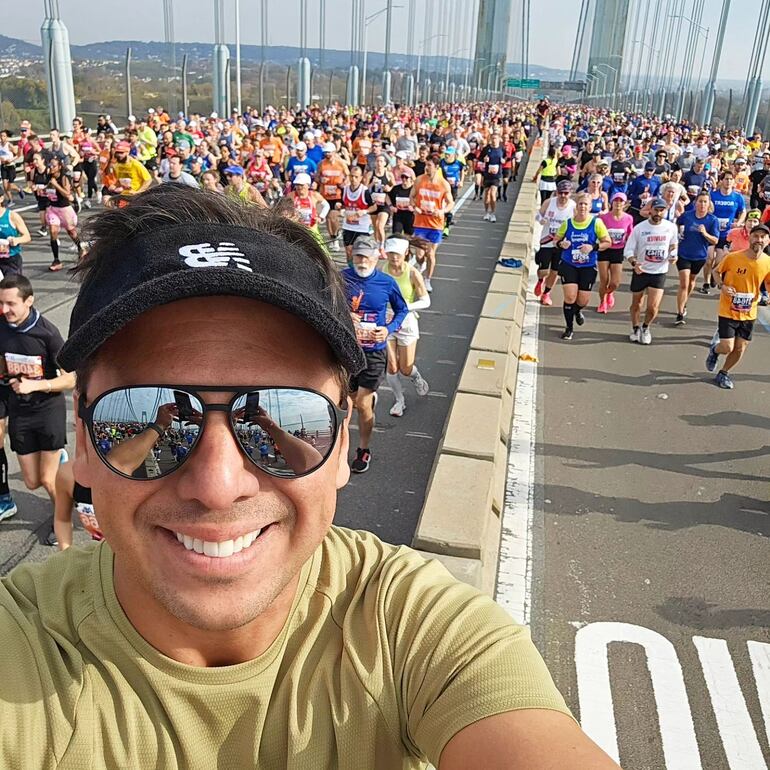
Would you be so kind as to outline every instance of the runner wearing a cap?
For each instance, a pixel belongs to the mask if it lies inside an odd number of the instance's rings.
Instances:
[[[262,196],[256,188],[245,180],[245,172],[242,166],[234,164],[225,167],[223,171],[224,175],[227,180],[227,185],[225,188],[225,194],[229,197],[245,202],[252,203],[262,208],[267,208],[267,204]]]
[[[366,359],[366,367],[351,378],[350,385],[354,407],[358,413],[358,423],[359,435],[355,458],[351,464],[351,471],[362,474],[369,469],[372,456],[370,444],[375,418],[376,393],[386,375],[387,361],[387,338],[400,328],[409,311],[398,284],[394,278],[379,271],[377,267],[381,252],[379,244],[369,237],[361,237],[352,246],[352,266],[344,269],[342,275],[345,285],[347,299],[357,338]],[[393,312],[392,318],[387,322],[388,307]]]
[[[430,243],[430,247],[426,256],[428,265],[425,285],[428,292],[432,291],[431,279],[435,270],[437,246],[441,243],[444,224],[446,214],[452,210],[454,203],[448,182],[441,176],[438,166],[439,158],[433,155],[426,160],[425,173],[417,177],[411,192],[410,201],[415,214],[414,225],[414,235]]]
[[[109,192],[114,195],[133,196],[148,189],[152,183],[152,177],[143,164],[130,155],[131,145],[125,141],[121,141],[114,147],[112,169],[116,183],[108,188]]]
[[[332,252],[339,252],[340,216],[342,193],[349,175],[348,165],[338,156],[335,143],[328,142],[323,145],[323,158],[318,165],[316,177],[318,188],[323,198],[330,205],[330,211],[326,223],[330,241],[328,246]]]
[[[650,205],[650,212],[648,220],[635,226],[625,246],[624,253],[634,271],[630,287],[632,298],[630,313],[632,329],[629,340],[647,345],[651,344],[652,338],[650,327],[657,316],[664,292],[666,277],[670,263],[676,261],[678,234],[676,226],[663,217],[669,205],[661,198],[654,198]],[[640,327],[641,315],[641,305],[646,292],[647,298],[645,315]]]
[[[630,184],[628,193],[630,204],[630,212],[634,218],[635,223],[638,224],[646,220],[641,213],[642,207],[649,202],[652,198],[656,197],[662,183],[661,179],[655,175],[655,164],[651,162],[647,162],[644,167],[644,171],[642,176],[637,176]]]
[[[390,213],[388,194],[395,185],[395,180],[392,173],[388,167],[385,155],[381,154],[376,156],[373,169],[365,173],[364,184],[368,189],[376,208],[372,215],[373,235],[382,250],[385,239],[385,232]]]
[[[675,325],[686,325],[687,303],[694,289],[697,276],[706,264],[707,257],[719,240],[719,222],[711,212],[711,200],[708,191],[703,191],[695,197],[694,208],[681,215],[677,221],[679,232],[679,241],[677,267],[679,274],[679,285],[677,295],[677,313]]]
[[[761,224],[753,228],[749,235],[749,247],[744,250],[727,254],[716,269],[720,279],[720,298],[718,314],[718,341],[712,341],[706,361],[706,368],[712,372],[716,370],[720,354],[726,356],[725,362],[715,377],[715,383],[722,389],[733,389],[734,383],[729,372],[738,364],[752,339],[754,324],[758,314],[758,302],[762,287],[770,290],[770,258],[764,251],[770,244],[770,228]]]
[[[384,247],[387,259],[382,272],[394,278],[400,290],[409,311],[398,330],[389,336],[387,342],[388,361],[386,379],[395,397],[395,401],[389,412],[391,416],[402,417],[406,408],[401,375],[411,380],[419,397],[427,396],[430,387],[415,366],[416,348],[419,337],[419,317],[416,312],[430,307],[430,296],[425,287],[421,272],[418,268],[410,265],[407,259],[410,243],[406,237],[392,236],[386,240]]]
[[[295,145],[294,152],[295,154],[289,157],[286,167],[286,179],[289,184],[292,184],[295,176],[300,173],[308,174],[312,179],[316,174],[317,170],[317,166],[315,162],[307,156],[307,145],[303,142],[299,142]]]
[[[455,148],[450,146],[446,148],[439,164],[442,173],[444,177],[450,185],[450,190],[453,200],[457,200],[459,191],[464,181],[465,169],[465,165],[458,156]],[[444,237],[449,237],[451,227],[453,220],[453,214],[451,211],[446,214],[444,227],[442,233]]]
[[[590,295],[597,276],[597,253],[610,247],[611,242],[604,223],[597,217],[590,213],[591,199],[589,193],[583,192],[576,196],[575,215],[562,223],[556,234],[556,246],[561,249],[561,261],[559,269],[563,290],[563,312],[565,320],[565,330],[560,337],[565,340],[572,340],[574,335],[574,323],[583,326],[585,319],[582,310],[590,303]]]
[[[360,166],[356,165],[350,168],[349,178],[351,182],[343,188],[341,203],[337,204],[342,212],[342,235],[348,264],[352,263],[352,248],[355,241],[360,237],[369,235],[371,224],[371,214],[375,212],[377,208],[368,189],[362,184],[363,172]]]
[[[552,305],[551,291],[557,280],[559,267],[561,260],[561,249],[556,247],[556,235],[563,223],[573,216],[575,212],[575,202],[570,196],[574,185],[569,181],[563,180],[557,184],[556,194],[552,196],[543,202],[537,216],[542,228],[539,249],[536,254],[537,272],[538,279],[534,291],[536,297],[540,297],[541,304],[547,306]]]
[[[621,284],[624,255],[624,247],[634,227],[633,217],[625,211],[627,197],[624,192],[616,191],[611,194],[610,211],[598,215],[606,227],[612,245],[608,249],[599,252],[598,259],[599,285],[599,293],[600,301],[596,312],[606,314],[614,307],[615,303],[614,293]]]
[[[45,562],[16,566],[0,584],[3,757],[11,767],[42,767],[65,755],[78,767],[204,766],[386,768],[508,766],[512,755],[522,767],[589,767],[600,770],[617,767],[584,735],[568,711],[526,629],[518,625],[491,599],[408,548],[389,546],[371,534],[332,527],[338,490],[347,483],[348,409],[346,379],[365,366],[333,264],[304,229],[290,219],[198,190],[163,185],[99,215],[60,365],[78,370],[76,479],[90,489],[105,541],[68,550]],[[178,430],[191,436],[190,448],[177,463],[168,446]],[[99,446],[97,430],[124,423],[111,449]],[[263,460],[248,437],[280,447],[280,459]],[[170,427],[154,420],[161,406],[171,413]],[[143,471],[157,461],[163,473],[151,478]]]
[[[330,209],[329,203],[316,191],[311,189],[312,181],[308,174],[298,174],[294,177],[293,188],[288,198],[292,205],[296,216],[300,222],[311,230],[320,243],[324,243],[318,225],[325,223]]]

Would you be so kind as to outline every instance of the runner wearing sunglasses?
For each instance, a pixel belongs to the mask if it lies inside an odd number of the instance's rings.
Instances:
[[[490,599],[408,548],[389,546],[371,534],[332,527],[337,493],[349,481],[347,380],[365,366],[340,280],[329,257],[306,229],[289,218],[190,188],[162,184],[94,218],[91,249],[79,269],[83,280],[58,365],[77,372],[75,479],[90,490],[105,541],[64,552],[44,563],[20,565],[0,582],[0,721],[3,731],[0,766],[13,767],[88,767],[423,768],[428,760],[443,770],[467,768],[617,767],[579,730],[527,633]],[[136,477],[112,466],[112,449],[95,441],[95,426],[130,440],[149,430],[153,447],[171,430],[191,448],[172,468],[160,452],[160,475]],[[248,449],[275,427],[286,467],[263,466]],[[288,458],[288,434],[317,450],[320,460],[298,470]]]

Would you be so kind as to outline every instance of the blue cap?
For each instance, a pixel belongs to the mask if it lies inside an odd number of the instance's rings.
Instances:
[[[655,197],[651,202],[651,209],[660,208],[667,209],[668,205],[664,199],[660,197]]]
[[[445,154],[454,154],[456,153],[456,149],[455,148],[450,146],[445,149]]]
[[[234,164],[224,168],[223,173],[243,176],[245,174],[244,169],[240,165]]]
[[[644,167],[644,170],[647,171],[653,170],[654,171],[656,167],[655,163],[651,162],[647,162]]]

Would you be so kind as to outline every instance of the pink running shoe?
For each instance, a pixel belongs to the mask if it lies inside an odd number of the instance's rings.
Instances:
[[[536,297],[540,297],[542,293],[542,290],[543,280],[539,278],[534,289],[534,293]]]
[[[614,292],[608,294],[606,298],[607,310],[609,310],[613,309],[615,305],[615,301]]]
[[[597,309],[597,313],[604,314],[608,313],[607,299],[606,301],[606,298],[602,300]]]
[[[551,306],[553,303],[552,298],[551,300],[550,292],[547,292],[541,295],[541,304],[544,306]]]

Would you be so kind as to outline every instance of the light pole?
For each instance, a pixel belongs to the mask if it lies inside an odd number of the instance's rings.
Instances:
[[[479,70],[477,83],[477,87],[480,91],[482,84],[482,77],[485,71],[498,67],[497,63],[493,64],[487,65]]]
[[[423,39],[418,46],[418,52],[416,74],[416,83],[419,87],[420,82],[421,70],[421,64],[422,52],[424,49],[424,44],[428,43],[437,38],[445,37],[445,34],[437,34]]]
[[[700,122],[703,127],[710,123],[715,99],[715,84],[718,73],[726,27],[730,9],[730,0],[723,0],[722,10],[717,35],[717,39],[714,52],[709,80],[705,88],[706,91],[703,103]]]
[[[693,19],[682,15],[678,16],[671,15],[667,18],[677,18],[683,21],[689,22],[695,30],[696,38],[694,45],[688,47],[685,52],[685,58],[683,62],[683,70],[679,88],[680,92],[676,112],[677,119],[681,120],[685,102],[685,93],[689,88],[692,81],[692,68],[697,50],[697,37],[704,35],[704,44],[701,59],[701,63],[698,78],[698,83],[701,80],[706,46],[707,48],[710,29],[702,26]],[[662,112],[666,104],[661,107]]]
[[[362,94],[361,103],[366,105],[366,85],[367,69],[368,47],[368,28],[369,24],[388,11],[392,8],[401,8],[404,6],[391,6],[389,1],[388,6],[364,18],[364,26],[363,41],[362,86]]]
[[[459,48],[448,56],[447,61],[445,81],[445,98],[449,91],[449,85],[450,71],[451,61],[454,56],[469,50],[466,46],[462,48]]]
[[[616,83],[618,76],[618,70],[610,65],[602,63],[594,65],[594,69],[601,67],[605,67],[610,70],[614,73],[614,77],[613,82]],[[610,95],[610,99],[608,99],[607,107],[611,106],[610,105],[610,100],[614,101],[615,93],[614,94],[615,89],[613,86],[613,91]],[[606,99],[607,95],[608,94],[604,93],[603,95]],[[606,89],[606,77],[605,79],[605,91]]]
[[[241,69],[241,53],[240,30],[240,0],[235,0],[235,35],[236,57],[236,98],[238,113],[242,116],[242,92]]]

